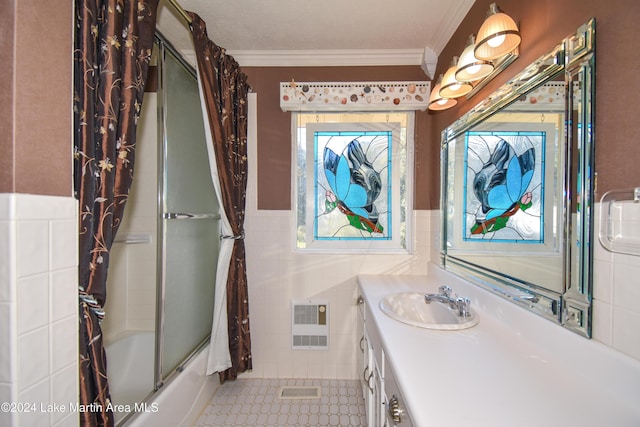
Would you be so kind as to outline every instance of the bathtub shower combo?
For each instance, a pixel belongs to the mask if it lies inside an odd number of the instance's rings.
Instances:
[[[125,409],[114,414],[118,425],[176,425],[183,420],[170,418],[187,414],[196,401],[210,397],[214,381],[205,381],[206,350],[211,330],[216,272],[219,247],[219,207],[210,173],[197,80],[194,68],[158,32],[154,46],[157,68],[150,68],[150,73],[157,72],[158,90],[145,93],[143,109],[139,124],[136,173],[125,216],[114,248],[108,284],[110,296],[106,319],[103,323],[112,403]],[[185,408],[170,408],[181,401]],[[171,399],[166,397],[170,388],[174,388]],[[154,416],[159,420],[143,420]]]

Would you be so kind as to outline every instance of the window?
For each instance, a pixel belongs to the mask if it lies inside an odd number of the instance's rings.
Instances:
[[[293,204],[296,211],[296,248],[303,250],[410,252],[410,222],[413,169],[413,112],[395,112],[347,113],[292,113],[293,138],[296,144],[294,152],[295,157],[294,196]]]

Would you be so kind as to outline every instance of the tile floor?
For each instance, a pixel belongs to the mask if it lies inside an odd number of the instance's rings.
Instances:
[[[251,426],[280,427],[289,426],[306,427],[329,426],[366,426],[364,402],[359,382],[355,380],[287,379],[240,379],[222,384],[192,427]],[[320,387],[320,398],[280,398],[281,387],[295,387]]]

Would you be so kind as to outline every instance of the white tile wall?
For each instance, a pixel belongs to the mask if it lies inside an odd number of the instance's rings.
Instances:
[[[597,340],[640,361],[640,306],[638,302],[640,298],[640,256],[609,252],[597,241],[594,245],[593,321],[593,339]],[[596,216],[595,239],[598,239],[599,203],[595,207]],[[629,233],[636,233],[640,228],[634,228],[630,225],[624,229]],[[640,243],[640,235],[629,235],[632,240],[637,238]],[[628,218],[618,218],[623,222]]]
[[[74,426],[78,425],[78,415],[69,411],[70,403],[78,400],[78,372],[77,227],[77,201],[72,198],[19,194],[0,194],[0,402],[28,405],[29,412],[0,412],[0,426],[31,425]],[[49,404],[59,404],[55,408]]]
[[[415,249],[413,254],[359,254],[307,253],[294,251],[293,217],[290,211],[264,211],[248,210],[246,221],[246,238],[253,358],[254,370],[246,376],[273,378],[301,378],[356,379],[359,374],[356,370],[356,346],[359,339],[355,331],[357,288],[356,278],[358,274],[426,274],[431,248],[430,236],[431,212],[417,210],[414,215],[414,229],[416,233]],[[292,300],[314,298],[329,299],[331,309],[329,350],[291,350],[291,334],[290,305]]]

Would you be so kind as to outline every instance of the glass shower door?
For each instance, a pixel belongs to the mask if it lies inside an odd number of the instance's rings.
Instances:
[[[161,247],[162,290],[159,302],[160,307],[158,352],[160,361],[159,377],[155,380],[159,384],[188,358],[209,337],[211,330],[216,272],[219,248],[219,207],[210,173],[197,80],[191,67],[185,64],[165,46],[161,46],[161,85],[163,124],[163,151],[161,160],[165,173],[161,185],[160,197],[161,221],[163,241]]]

